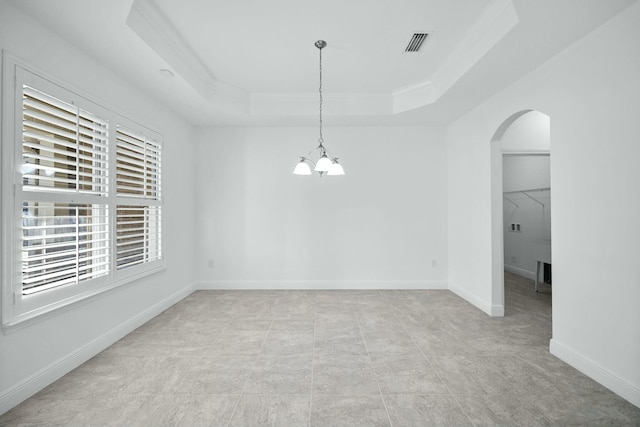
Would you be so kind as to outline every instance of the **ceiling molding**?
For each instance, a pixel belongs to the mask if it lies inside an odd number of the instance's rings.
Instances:
[[[483,12],[477,21],[466,34],[458,46],[454,49],[434,76],[433,81],[437,99],[465,74],[503,38],[518,24],[519,18],[512,0],[494,0]]]
[[[393,113],[395,114],[417,108],[434,103],[464,75],[504,37],[518,24],[519,19],[512,0],[494,0],[482,13],[478,19],[465,35],[463,39],[449,55],[442,65],[436,72],[433,79],[395,90],[393,94]]]
[[[319,98],[317,93],[311,94],[252,93],[250,97],[250,115],[258,116],[263,115],[267,116],[280,115],[290,116],[313,115],[319,114]],[[323,114],[327,116],[356,116],[379,115],[389,115],[393,114],[391,94],[330,94],[323,94]]]
[[[435,102],[434,89],[432,81],[425,81],[409,86],[394,90],[392,95],[393,101],[393,114],[397,114],[406,111],[414,109]]]
[[[216,78],[153,0],[134,0],[126,22],[129,27],[135,32],[205,100],[222,108],[257,116],[296,116],[317,114],[317,94],[253,93],[225,83]],[[434,103],[462,77],[518,23],[519,19],[512,0],[494,0],[483,12],[432,78],[406,87],[399,88],[387,94],[325,94],[325,113],[329,115],[363,116],[368,115],[392,115],[422,107]]]
[[[201,96],[209,102],[239,111],[248,112],[248,91],[227,84],[218,80],[184,39],[171,22],[152,0],[134,0],[127,18],[126,24],[193,88]]]

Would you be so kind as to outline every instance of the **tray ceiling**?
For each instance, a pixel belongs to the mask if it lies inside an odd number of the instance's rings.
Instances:
[[[218,0],[50,0],[19,0],[13,4],[173,110],[195,125],[303,125],[315,123],[317,113],[318,51],[312,43],[321,38],[329,44],[323,51],[323,91],[326,97],[327,124],[424,124],[449,122],[532,69],[633,2],[628,0],[361,0],[315,2],[295,0],[246,0],[234,2]],[[404,52],[410,37],[418,31],[431,34],[419,52]],[[175,77],[168,77],[159,70],[170,70]]]

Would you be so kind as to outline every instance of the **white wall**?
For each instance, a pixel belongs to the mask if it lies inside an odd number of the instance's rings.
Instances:
[[[492,191],[492,162],[496,164],[491,139],[503,121],[518,111],[535,109],[549,115],[551,119],[552,250],[553,254],[553,335],[551,351],[640,407],[640,263],[640,228],[615,226],[635,223],[640,209],[640,169],[637,165],[640,154],[640,78],[640,4],[636,2],[620,14],[568,48],[528,75],[449,126],[447,143],[449,210],[449,248],[450,280],[453,289],[487,311],[499,302],[499,290],[493,286],[493,256],[501,262],[502,254],[492,253],[492,211],[500,206],[500,186]],[[468,223],[469,228],[456,228],[453,224]]]
[[[317,145],[317,127],[262,127],[257,128],[222,128],[202,130],[197,137],[198,145],[197,175],[199,199],[196,224],[199,231],[197,246],[198,257],[197,273],[200,286],[212,288],[222,287],[359,288],[383,287],[396,288],[428,287],[447,288],[447,215],[445,171],[446,161],[443,129],[416,127],[325,127],[325,146],[341,159],[346,176],[296,176],[291,173],[299,158]],[[207,267],[210,259],[214,260],[214,269]]]
[[[194,228],[189,218],[185,219],[185,213],[193,212],[195,204],[192,130],[190,126],[100,64],[47,30],[6,2],[0,2],[0,47],[100,101],[152,126],[164,135],[164,218],[166,229],[165,255],[168,269],[160,273],[59,311],[39,321],[0,332],[0,413],[5,411],[88,358],[174,302],[191,292],[194,279]]]
[[[512,153],[535,152],[548,153],[550,149],[550,117],[544,113],[534,110],[520,116],[512,123],[509,126],[500,137],[500,144],[503,153]]]
[[[544,188],[550,188],[550,159],[548,155],[505,155],[503,158],[503,191],[508,192]]]
[[[536,191],[525,193],[513,193],[513,191],[531,190],[550,187],[550,160],[548,155],[508,155],[503,157],[503,190],[508,193],[503,200],[504,260],[504,269],[528,278],[535,279],[536,261],[534,246],[536,242],[550,242],[551,237],[550,216],[551,209],[550,191]],[[520,231],[510,231],[511,223],[520,224]]]

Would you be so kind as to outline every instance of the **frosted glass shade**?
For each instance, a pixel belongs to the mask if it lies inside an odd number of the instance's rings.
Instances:
[[[322,172],[328,172],[331,168],[332,163],[330,159],[324,155],[318,160],[318,161],[314,169],[315,171]]]
[[[293,172],[293,174],[298,175],[311,175],[311,171],[309,165],[303,160],[296,165],[296,166]]]
[[[331,166],[327,174],[328,175],[345,175],[345,173],[343,167],[338,163],[334,161],[331,165]]]

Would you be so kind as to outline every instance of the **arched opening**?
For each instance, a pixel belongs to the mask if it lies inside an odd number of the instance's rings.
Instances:
[[[503,308],[493,315],[504,316],[505,302],[505,272],[526,278],[532,283],[531,292],[535,292],[533,283],[535,278],[544,279],[544,266],[551,266],[550,188],[549,167],[550,151],[550,117],[536,110],[522,110],[511,115],[498,127],[491,141],[492,239],[492,306]]]

